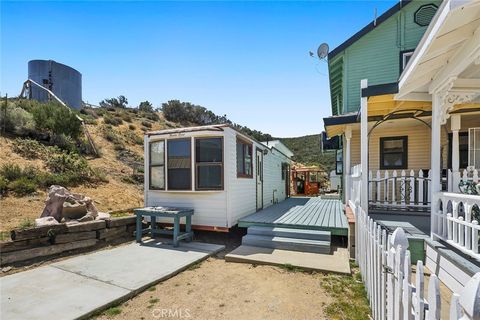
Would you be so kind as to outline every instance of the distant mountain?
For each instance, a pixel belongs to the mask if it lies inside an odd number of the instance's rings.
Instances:
[[[300,137],[290,138],[279,138],[294,154],[293,161],[301,163],[307,165],[317,165],[322,167],[328,172],[335,169],[335,152],[331,151],[324,151],[322,155],[320,140],[321,142],[321,137],[320,133],[315,135],[309,135]]]

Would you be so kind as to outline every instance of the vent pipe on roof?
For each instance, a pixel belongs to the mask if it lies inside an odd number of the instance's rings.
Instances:
[[[377,23],[377,9],[375,6],[374,11],[374,27],[376,27]]]

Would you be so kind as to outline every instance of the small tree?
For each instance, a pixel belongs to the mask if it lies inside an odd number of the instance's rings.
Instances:
[[[145,112],[153,112],[153,105],[147,100],[142,102],[141,102],[138,107],[139,110]]]
[[[119,98],[115,98],[105,99],[103,100],[98,104],[102,107],[109,108],[107,107],[120,108],[127,108],[128,104],[128,101],[126,97],[122,95],[121,95],[117,97]]]

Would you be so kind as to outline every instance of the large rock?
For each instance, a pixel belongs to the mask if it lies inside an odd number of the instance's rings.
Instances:
[[[60,223],[64,217],[65,220],[78,219],[85,221],[89,221],[94,219],[98,216],[98,211],[93,203],[92,199],[81,194],[72,193],[65,188],[57,185],[52,185],[48,190],[48,196],[45,203],[45,207],[42,213],[41,217],[52,217]],[[88,217],[84,218],[87,214]]]

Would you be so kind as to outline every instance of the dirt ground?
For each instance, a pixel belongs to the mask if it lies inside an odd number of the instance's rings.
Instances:
[[[298,272],[290,272],[282,268],[267,266],[253,266],[249,264],[230,263],[218,258],[210,258],[174,277],[151,288],[119,306],[111,309],[96,319],[161,319],[165,318],[218,319],[328,319],[324,313],[324,307],[331,302],[331,298],[321,286],[323,275]]]

